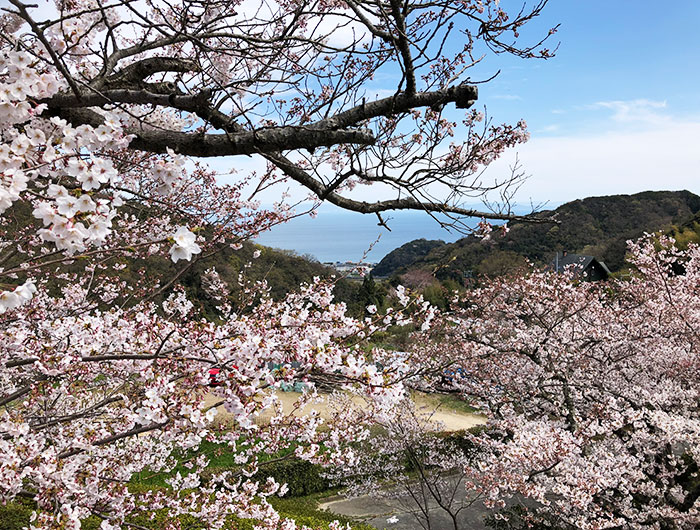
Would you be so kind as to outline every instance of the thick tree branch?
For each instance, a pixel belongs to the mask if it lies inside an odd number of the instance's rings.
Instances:
[[[373,133],[366,129],[326,130],[304,126],[283,126],[236,133],[218,134],[203,134],[196,132],[183,132],[162,130],[129,128],[125,130],[126,134],[135,135],[128,146],[133,149],[155,153],[166,153],[169,148],[182,155],[204,157],[243,155],[297,149],[309,149],[346,143],[363,144],[372,144],[375,140]],[[103,117],[90,109],[74,109],[56,107],[51,113],[68,120],[74,125],[87,124],[96,127],[103,123]]]
[[[406,26],[404,14],[402,11],[402,6],[400,0],[390,0],[392,15],[395,21],[399,35],[395,42],[395,44],[401,56],[404,75],[406,82],[406,94],[413,95],[416,91],[416,82],[413,61],[411,54],[410,47],[406,32]]]
[[[173,107],[182,110],[194,112],[203,107],[208,105],[208,101],[211,96],[211,92],[203,91],[193,95],[169,94],[162,94],[140,89],[121,88],[108,90],[85,92],[81,92],[79,96],[69,93],[60,93],[45,101],[51,109],[70,108],[99,107],[116,103],[129,104],[147,104]]]
[[[365,214],[378,213],[391,210],[414,210],[441,213],[449,213],[469,217],[482,217],[497,220],[514,221],[518,220],[533,223],[558,223],[550,218],[538,218],[534,217],[481,211],[464,208],[446,203],[428,202],[422,202],[410,197],[372,202],[360,201],[345,197],[329,190],[327,186],[315,178],[280,153],[266,154],[265,157],[280,168],[288,176],[312,191],[320,198],[328,201],[344,209],[350,210]]]
[[[170,423],[170,419],[167,419],[163,422],[156,423],[156,422],[140,427],[134,428],[128,431],[110,436],[94,442],[92,445],[97,446],[102,446],[126,438],[148,432],[161,429]],[[74,448],[58,454],[58,459],[63,459],[71,457],[86,451],[86,449],[80,448]]]
[[[469,85],[459,85],[448,89],[412,94],[402,93],[369,103],[356,106],[332,117],[303,126],[283,126],[244,131],[239,128],[225,134],[204,134],[192,132],[132,129],[127,129],[126,133],[136,135],[130,144],[130,148],[164,154],[168,148],[185,155],[204,157],[273,153],[296,149],[309,149],[346,143],[366,145],[375,143],[374,133],[366,129],[345,129],[372,118],[402,113],[414,108],[441,105],[454,101],[459,108],[467,108],[473,104],[478,95],[477,88]],[[104,118],[91,110],[79,108],[107,105],[111,103],[147,103],[172,107],[193,112],[204,119],[211,120],[214,126],[234,130],[230,118],[211,108],[207,100],[209,95],[207,90],[195,95],[164,95],[141,90],[118,89],[74,95],[61,93],[45,101],[49,108],[49,112],[67,119],[75,125],[84,124],[99,126]]]
[[[389,116],[407,112],[415,108],[439,106],[454,102],[458,108],[465,109],[471,107],[478,98],[478,90],[476,86],[464,84],[460,84],[446,89],[409,94],[404,92],[371,102],[361,104],[323,120],[314,123],[314,127],[331,129],[346,127],[363,121],[382,116]]]
[[[375,140],[373,133],[368,129],[328,131],[304,127],[278,127],[234,134],[204,135],[170,131],[127,131],[137,136],[130,143],[130,148],[157,153],[165,153],[169,147],[177,153],[191,156],[204,157],[239,155],[246,155],[264,152],[298,149],[309,149],[346,143],[371,145]]]
[[[30,384],[21,388],[13,393],[6,396],[0,399],[0,407],[8,404],[15,400],[20,398],[29,393],[32,389],[32,385]],[[37,381],[41,380],[46,379],[45,377],[35,380]]]
[[[45,421],[31,426],[35,431],[48,428],[54,425],[68,422],[76,419],[83,418],[103,407],[122,400],[125,398],[122,396],[111,396],[113,397],[106,398],[84,410],[68,415],[55,417]]]
[[[142,82],[150,76],[156,73],[163,72],[198,72],[200,69],[198,64],[194,61],[181,58],[157,57],[153,57],[138,61],[127,66],[118,72],[104,79],[104,86],[123,87],[129,87]]]

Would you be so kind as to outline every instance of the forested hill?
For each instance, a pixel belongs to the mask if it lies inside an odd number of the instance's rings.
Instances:
[[[213,305],[202,286],[202,278],[207,269],[214,267],[231,290],[234,298],[237,291],[237,278],[242,271],[248,280],[266,280],[272,297],[278,301],[291,292],[299,289],[300,284],[313,282],[314,277],[327,278],[339,275],[335,269],[322,265],[310,257],[297,255],[292,251],[275,249],[247,242],[238,250],[224,249],[220,252],[198,262],[182,276],[181,282],[187,290],[191,301],[202,308],[205,314],[213,314],[212,309]],[[360,285],[340,277],[336,280],[334,292],[336,300],[346,302],[351,313],[361,315],[364,306],[358,296]],[[155,260],[151,259],[145,269],[156,277],[168,277],[172,275],[172,264],[166,259]],[[260,251],[259,257],[255,258],[255,250]]]
[[[561,224],[534,224],[522,222],[510,223],[511,230],[505,237],[495,236],[487,242],[470,235],[451,244],[441,244],[412,260],[404,247],[410,247],[410,243],[388,254],[377,266],[385,275],[405,272],[410,269],[434,270],[438,279],[459,278],[468,270],[476,274],[501,274],[517,268],[528,260],[541,264],[549,262],[557,251],[567,250],[571,252],[593,255],[605,262],[612,271],[623,269],[627,240],[637,238],[648,232],[670,229],[674,225],[684,224],[700,211],[700,197],[688,191],[663,192],[644,192],[633,195],[619,195],[587,198],[567,203],[552,211],[544,211],[533,215],[540,217],[553,215]]]
[[[445,242],[441,240],[434,240],[418,239],[409,242],[391,252],[380,261],[372,270],[372,274],[378,277],[387,276],[407,265],[409,265],[424,257],[430,253],[433,249],[444,246]]]

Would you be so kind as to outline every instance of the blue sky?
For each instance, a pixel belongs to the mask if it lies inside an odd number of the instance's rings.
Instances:
[[[680,0],[672,2],[641,0],[550,0],[541,16],[523,30],[523,36],[539,39],[552,26],[561,24],[551,43],[561,42],[556,56],[548,60],[523,60],[505,55],[491,56],[470,73],[472,79],[487,79],[499,70],[500,74],[491,82],[480,86],[479,107],[486,106],[489,115],[497,123],[527,120],[531,134],[530,142],[506,153],[486,174],[489,179],[503,177],[518,156],[525,172],[531,176],[516,197],[521,204],[548,202],[552,205],[587,196],[637,192],[649,189],[688,189],[700,195],[700,0]],[[242,171],[261,168],[260,159],[240,158],[212,161],[212,166],[224,171],[234,167]],[[522,5],[523,0],[502,0],[501,4],[511,13]],[[263,200],[269,203],[280,197],[276,190]],[[372,89],[387,90],[379,77]],[[375,192],[365,191],[366,199],[376,198]],[[462,46],[458,38],[453,36],[454,46]]]
[[[500,69],[501,73],[494,81],[481,87],[479,105],[485,105],[495,121],[526,120],[532,136],[529,143],[517,149],[519,158],[530,178],[519,194],[521,200],[549,200],[556,203],[586,196],[636,192],[648,189],[688,189],[700,194],[700,82],[698,25],[700,21],[700,2],[689,0],[671,3],[623,0],[551,0],[533,30],[561,23],[556,39],[561,43],[555,58],[545,61],[525,61],[502,56],[491,58],[479,67],[485,75]],[[515,151],[507,153],[491,173],[495,176],[515,159]]]
[[[660,8],[657,2],[621,0],[552,0],[536,24],[539,29],[560,22],[559,32],[554,36],[561,43],[555,58],[545,61],[524,61],[502,55],[486,62],[486,72],[501,68],[502,73],[494,82],[483,86],[481,100],[494,112],[526,117],[535,133],[543,133],[541,129],[551,125],[559,125],[561,132],[595,132],[607,115],[603,109],[592,111],[586,107],[600,101],[628,101],[644,99],[667,103],[667,114],[679,117],[700,112],[700,72],[698,68],[700,3],[694,0],[675,2]],[[505,96],[518,99],[501,99]]]
[[[547,208],[588,196],[635,193],[647,190],[689,190],[700,195],[700,0],[687,0],[665,3],[642,0],[551,0],[541,16],[522,35],[541,36],[552,26],[561,25],[551,44],[561,43],[555,57],[548,60],[524,60],[504,55],[491,56],[470,73],[473,80],[488,79],[500,69],[501,73],[491,82],[481,85],[478,107],[485,106],[495,123],[527,121],[531,135],[530,142],[506,153],[486,173],[488,179],[504,178],[517,156],[529,178],[516,195],[516,210],[521,213],[532,203]],[[322,259],[358,259],[379,233],[383,235],[369,259],[378,261],[387,251],[411,239],[422,237],[453,240],[459,235],[437,230],[434,222],[418,212],[411,217],[410,230],[402,230],[408,222],[394,222],[396,230],[390,234],[376,226],[376,220],[360,215],[344,216],[331,206],[323,206],[317,219],[294,221],[260,238],[262,243],[315,254]],[[376,191],[360,186],[356,198],[377,200]],[[372,90],[387,90],[379,75]],[[502,0],[504,6],[522,5],[520,1]],[[253,159],[245,159],[238,167],[242,172]]]

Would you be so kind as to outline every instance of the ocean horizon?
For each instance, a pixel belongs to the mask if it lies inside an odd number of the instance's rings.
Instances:
[[[293,251],[302,256],[307,255],[321,262],[359,262],[374,242],[374,245],[363,260],[372,263],[379,262],[385,255],[404,244],[416,239],[439,240],[452,243],[466,235],[453,229],[448,230],[440,226],[438,222],[425,212],[411,211],[401,211],[391,212],[382,216],[391,230],[378,225],[377,216],[346,211],[334,207],[324,206],[319,209],[316,218],[305,216],[295,218],[286,223],[279,225],[257,237],[255,242],[269,247]],[[474,228],[480,219],[468,219],[467,225]]]

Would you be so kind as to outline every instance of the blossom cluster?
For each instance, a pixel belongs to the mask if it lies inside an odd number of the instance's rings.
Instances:
[[[599,284],[578,281],[573,276],[542,272],[493,282],[471,293],[445,321],[440,347],[427,347],[425,352],[450,363],[464,375],[451,383],[489,416],[489,427],[482,436],[470,436],[481,456],[466,468],[472,489],[497,508],[515,493],[535,499],[540,506],[529,514],[535,519],[548,516],[575,528],[590,529],[615,527],[646,528],[649,521],[663,522],[673,528],[694,528],[700,520],[700,501],[693,489],[693,474],[700,456],[700,420],[697,405],[700,394],[700,344],[695,333],[700,313],[700,247],[677,251],[671,239],[647,239],[631,244],[629,256],[635,271],[632,278]]]
[[[25,303],[31,300],[37,289],[34,283],[30,279],[28,281],[12,290],[13,291],[4,291],[0,292],[0,315],[8,310],[16,308]]]
[[[99,513],[117,527],[134,508],[169,507],[174,515],[186,512],[217,525],[227,513],[262,519],[272,529],[279,516],[257,503],[262,492],[250,481],[231,482],[227,474],[198,489],[195,508],[163,493],[130,494],[119,484],[147,466],[152,472],[166,472],[177,463],[170,456],[174,449],[195,449],[204,438],[237,447],[237,459],[249,475],[257,470],[259,452],[275,452],[295,445],[298,457],[320,463],[341,465],[357,458],[346,444],[366,438],[369,419],[404,395],[400,381],[407,368],[404,362],[393,362],[389,353],[376,350],[369,355],[353,345],[350,339],[385,329],[399,318],[355,320],[345,315],[345,305],[333,303],[332,285],[318,281],[278,303],[264,297],[251,314],[228,314],[223,325],[193,318],[193,305],[180,293],[163,302],[164,317],[150,304],[104,312],[79,310],[87,293],[79,291],[73,294],[74,305],[62,304],[59,310],[55,300],[45,292],[37,293],[26,312],[34,317],[11,320],[0,332],[0,362],[6,367],[2,395],[21,395],[23,403],[0,414],[0,428],[7,439],[0,447],[0,494],[5,501],[13,499],[23,484],[32,483],[39,499],[58,503],[61,509],[52,516],[43,503],[36,529]],[[316,415],[300,416],[280,408],[269,388],[294,379],[305,380],[311,390],[300,398],[299,407],[321,397],[314,392],[313,376],[332,373],[338,383],[368,400],[369,408],[345,405],[342,412],[325,421]],[[199,472],[208,464],[204,461],[189,474],[173,477],[173,484],[183,488],[200,484]],[[216,429],[214,418],[224,411],[233,423],[227,429]],[[219,366],[221,384],[210,390],[208,369]],[[224,407],[220,410],[205,405],[206,393]],[[70,432],[65,430],[59,418],[72,417]],[[119,445],[101,443],[114,436],[123,440]],[[261,423],[257,418],[270,412],[273,417]],[[28,377],[36,381],[30,388],[23,386]],[[177,385],[174,374],[190,383]],[[256,292],[264,291],[264,285],[255,285]],[[211,493],[216,490],[218,500],[214,503]],[[382,359],[383,370],[373,363]],[[420,322],[420,308],[413,317]],[[226,495],[217,485],[225,485]]]

